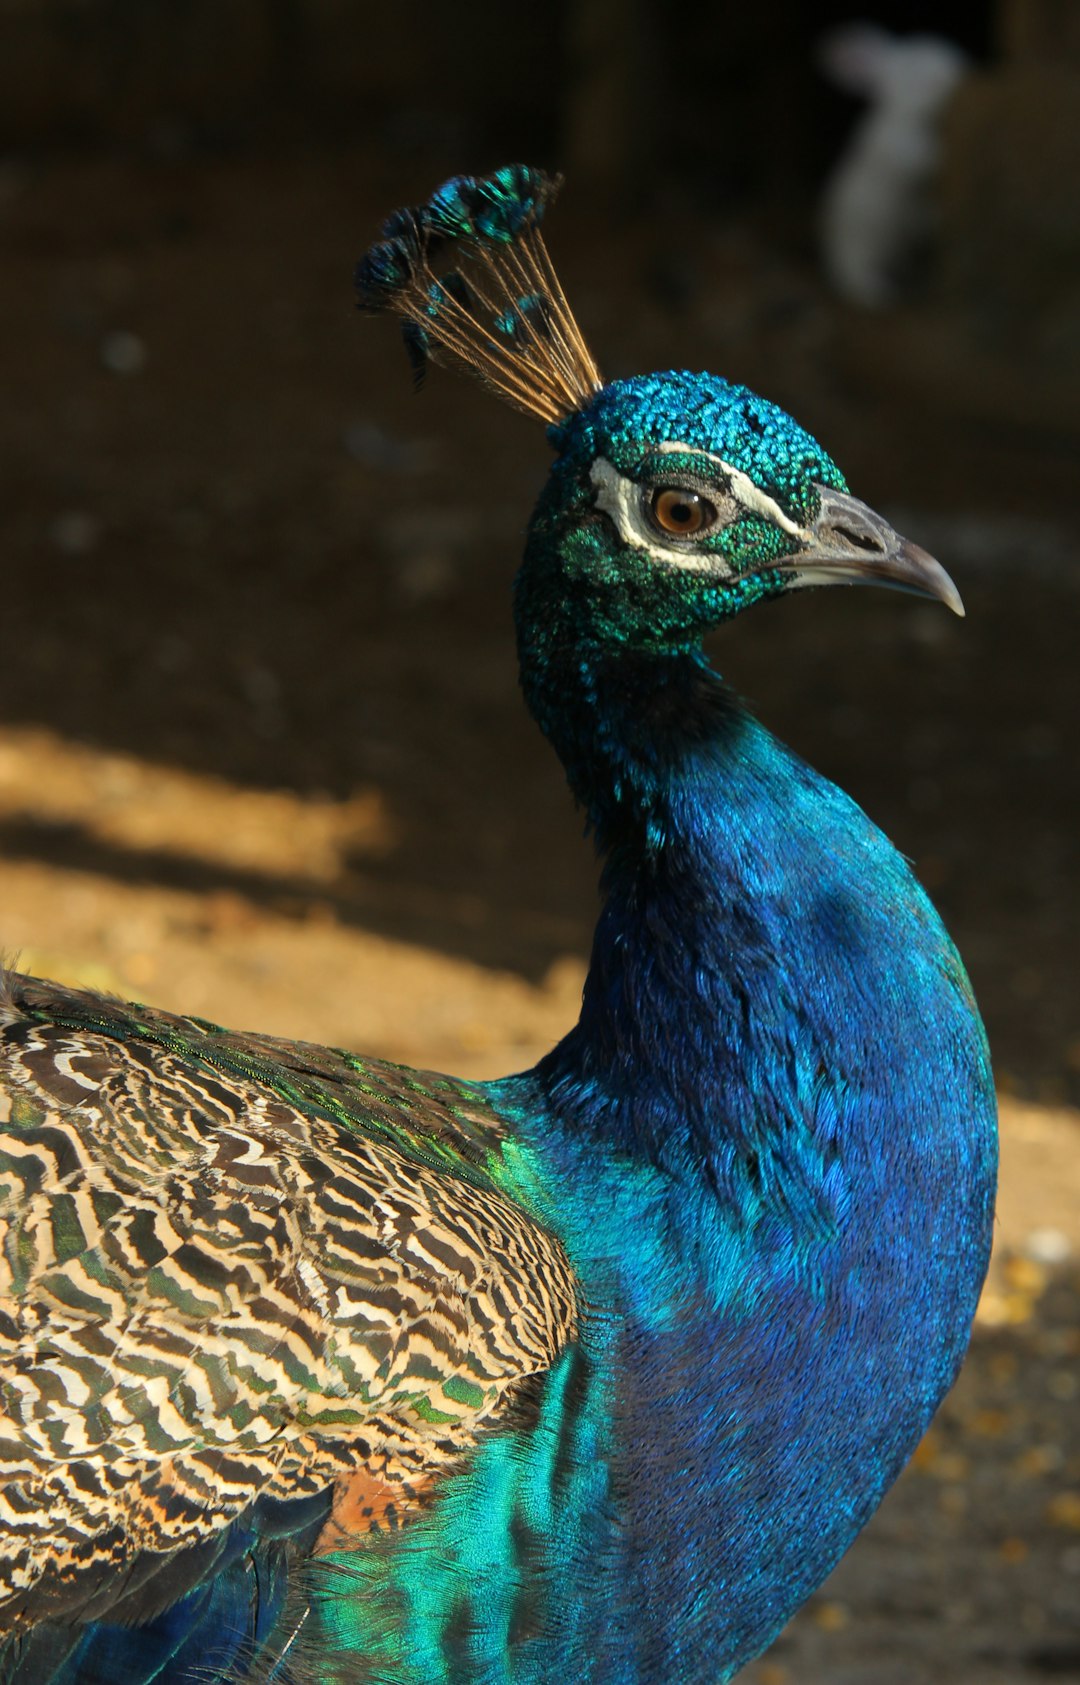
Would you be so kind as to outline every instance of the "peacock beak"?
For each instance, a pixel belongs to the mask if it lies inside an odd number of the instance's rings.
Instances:
[[[822,486],[820,511],[809,531],[805,547],[782,564],[782,570],[793,574],[798,584],[881,584],[936,599],[962,617],[965,612],[958,590],[942,566],[921,547],[899,535],[882,517],[855,497]]]

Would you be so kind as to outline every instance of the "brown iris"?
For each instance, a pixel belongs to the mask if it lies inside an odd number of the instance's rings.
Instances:
[[[711,503],[698,493],[686,487],[658,487],[653,493],[648,506],[653,524],[663,533],[680,537],[690,537],[700,534],[714,523],[718,512]]]

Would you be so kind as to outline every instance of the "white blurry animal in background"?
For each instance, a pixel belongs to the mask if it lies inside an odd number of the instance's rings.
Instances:
[[[882,308],[899,298],[934,230],[934,184],[941,150],[941,120],[950,97],[969,70],[969,59],[957,45],[932,35],[898,36],[871,23],[852,23],[829,31],[818,44],[818,66],[834,85],[870,102],[826,184],[822,201],[820,231],[823,263],[830,281],[841,297],[866,308]]]

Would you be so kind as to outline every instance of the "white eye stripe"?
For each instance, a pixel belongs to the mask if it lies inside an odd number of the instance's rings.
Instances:
[[[672,566],[691,571],[706,571],[717,576],[732,577],[732,572],[717,553],[665,544],[656,532],[645,524],[642,513],[640,485],[624,476],[606,458],[598,457],[591,467],[591,479],[597,490],[596,507],[610,516],[624,543],[647,550],[651,556]]]
[[[679,454],[697,457],[712,464],[721,470],[728,481],[731,493],[748,512],[760,514],[790,535],[805,543],[811,538],[809,529],[798,524],[785,514],[776,501],[765,493],[742,471],[713,454],[686,443],[666,441],[656,447],[659,454]]]
[[[734,572],[715,551],[696,549],[687,545],[668,545],[642,517],[641,485],[620,473],[608,459],[597,457],[591,467],[591,479],[597,490],[596,507],[610,516],[624,542],[646,550],[657,559],[684,570],[703,571],[725,578],[734,577]],[[797,524],[743,472],[714,455],[692,445],[676,442],[665,442],[656,447],[659,453],[695,457],[720,469],[727,479],[729,495],[748,512],[762,516],[802,543],[808,543],[812,536],[810,530]]]

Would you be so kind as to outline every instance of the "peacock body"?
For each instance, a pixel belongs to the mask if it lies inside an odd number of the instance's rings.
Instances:
[[[480,1085],[343,1054],[246,1035],[10,975],[0,1002],[0,1680],[18,1685],[302,1679],[395,1685],[688,1685],[723,1680],[764,1647],[847,1548],[913,1450],[961,1362],[989,1252],[995,1173],[995,1104],[984,1033],[960,959],[909,867],[854,803],[758,725],[705,660],[702,634],[754,602],[809,584],[876,579],[960,603],[939,566],[848,494],[836,465],[787,415],[711,375],[671,373],[602,385],[556,282],[538,228],[554,184],[516,168],[447,184],[424,208],[396,214],[357,273],[361,305],[400,311],[417,376],[433,351],[472,365],[509,400],[547,420],[556,460],[531,524],[514,600],[524,694],[589,818],[603,860],[603,901],[578,1024],[532,1071]]]

